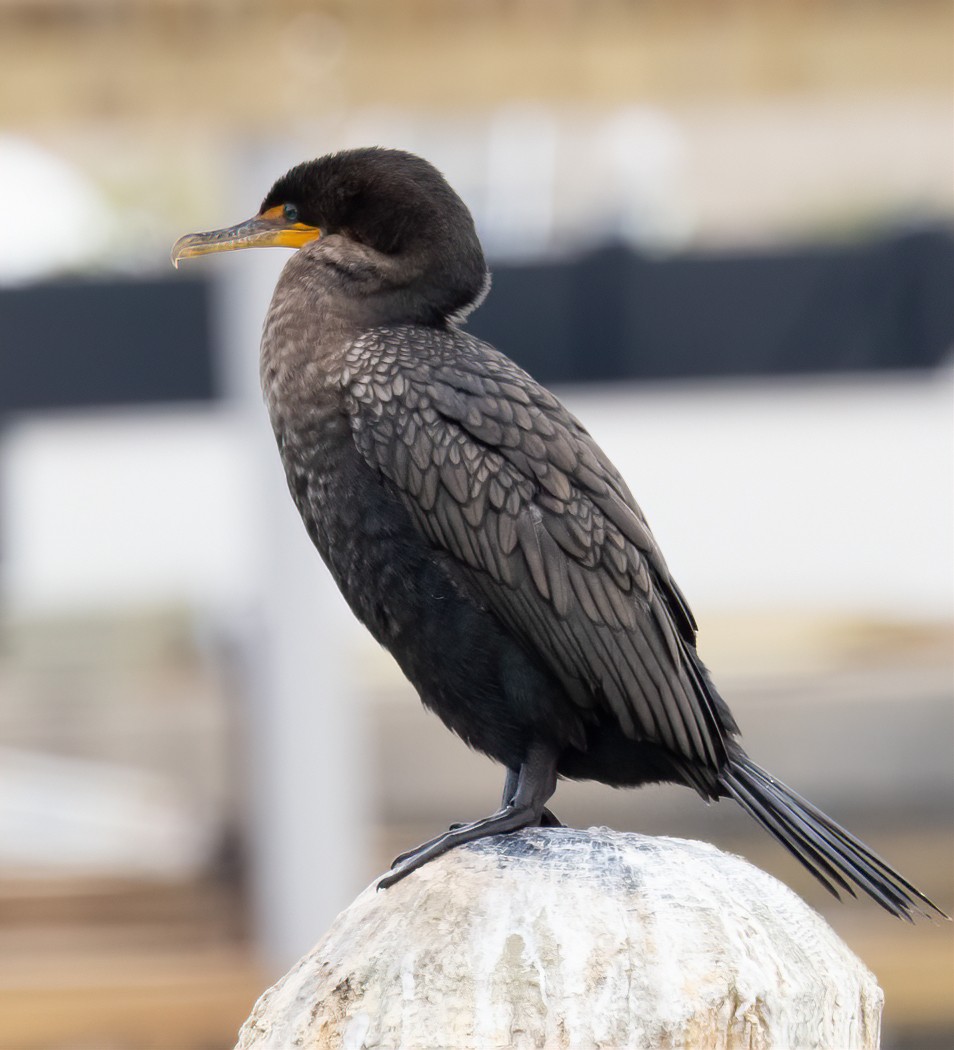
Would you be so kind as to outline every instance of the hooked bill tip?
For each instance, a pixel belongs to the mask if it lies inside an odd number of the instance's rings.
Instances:
[[[170,258],[174,268],[178,269],[179,265],[181,259],[189,254],[185,249],[195,238],[195,234],[187,234],[178,238],[171,249]]]

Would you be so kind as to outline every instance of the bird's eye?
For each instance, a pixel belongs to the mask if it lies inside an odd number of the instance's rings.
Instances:
[[[293,223],[298,222],[299,218],[299,212],[297,207],[293,204],[285,204],[283,208],[283,213],[284,217],[288,222]]]

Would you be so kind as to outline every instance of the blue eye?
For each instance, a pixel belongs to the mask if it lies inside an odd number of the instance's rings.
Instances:
[[[285,204],[283,208],[283,213],[284,217],[288,222],[293,223],[298,222],[299,216],[298,208],[292,204]]]

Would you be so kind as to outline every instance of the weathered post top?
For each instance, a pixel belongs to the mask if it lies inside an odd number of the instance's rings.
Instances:
[[[359,1050],[363,1048],[628,1048],[686,1047],[704,1050],[791,1048],[845,1050],[878,1048],[882,994],[873,976],[814,911],[784,885],[746,862],[698,842],[597,830],[535,829],[487,839],[451,851],[384,893],[368,888],[338,919],[313,951],[262,996],[240,1034],[237,1050]]]

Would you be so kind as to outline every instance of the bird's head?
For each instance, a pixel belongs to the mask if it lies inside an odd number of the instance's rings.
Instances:
[[[481,301],[488,279],[485,261],[469,210],[439,172],[429,162],[404,151],[376,148],[364,148],[335,153],[298,165],[279,178],[266,195],[257,214],[250,219],[222,230],[185,235],[172,249],[172,263],[188,257],[243,248],[273,246],[304,249],[317,266],[330,267],[355,296],[390,290],[404,315],[390,320],[431,323],[463,317]]]

